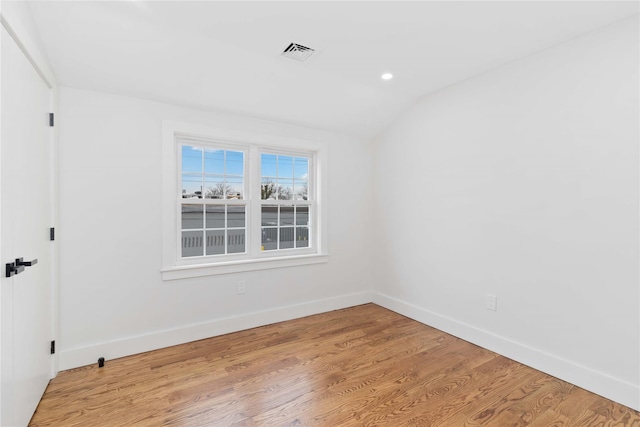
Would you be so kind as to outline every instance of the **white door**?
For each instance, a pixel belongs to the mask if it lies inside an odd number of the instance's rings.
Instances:
[[[48,383],[51,373],[50,343],[52,335],[51,297],[52,269],[51,243],[48,236],[52,217],[50,184],[51,174],[51,129],[48,122],[49,118],[51,91],[7,31],[2,27],[1,57],[0,178],[1,182],[0,205],[0,260],[1,264],[0,295],[1,312],[0,321],[0,426],[27,426]],[[38,262],[16,275],[6,278],[6,263],[15,262],[16,258]]]

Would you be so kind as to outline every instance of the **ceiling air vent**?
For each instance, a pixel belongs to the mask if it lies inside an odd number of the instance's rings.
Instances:
[[[288,47],[283,51],[282,56],[302,62],[306,61],[314,52],[315,50],[311,48],[295,43],[290,43]]]

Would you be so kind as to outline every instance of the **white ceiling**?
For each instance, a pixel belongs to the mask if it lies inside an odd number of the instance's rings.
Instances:
[[[60,85],[131,96],[199,108],[232,112],[368,137],[375,136],[421,96],[592,30],[638,13],[638,2],[592,1],[341,1],[337,2],[209,1],[83,1],[30,1],[31,10],[53,69]],[[300,63],[280,56],[281,51],[293,40],[319,50],[308,62]],[[395,77],[390,82],[379,79],[382,72],[392,72]]]

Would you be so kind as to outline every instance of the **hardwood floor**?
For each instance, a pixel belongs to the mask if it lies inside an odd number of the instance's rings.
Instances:
[[[640,414],[626,407],[375,305],[367,304],[114,360],[107,360],[104,369],[95,365],[62,372],[50,384],[31,422],[31,426],[391,426],[493,426],[564,427],[569,426],[618,427],[629,426],[640,427]]]

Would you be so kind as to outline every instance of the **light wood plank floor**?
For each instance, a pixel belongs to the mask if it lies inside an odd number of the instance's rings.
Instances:
[[[517,426],[540,427],[580,426],[607,427],[640,426],[640,413],[437,330],[372,304],[368,304],[213,338],[106,362],[102,370],[95,365],[62,372],[50,383],[30,426],[402,426]]]

